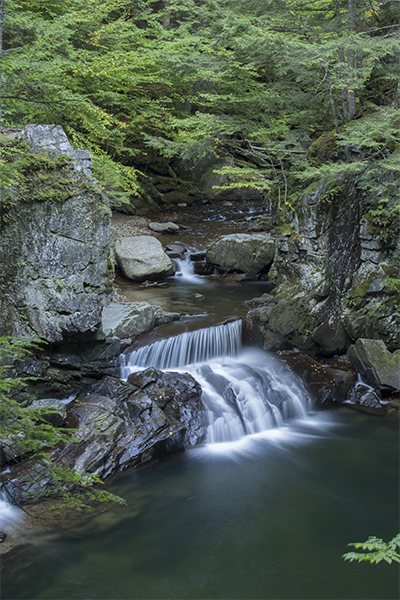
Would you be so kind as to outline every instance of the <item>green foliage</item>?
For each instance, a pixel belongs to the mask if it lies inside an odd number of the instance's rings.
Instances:
[[[274,171],[270,178],[291,205],[301,186],[315,180],[344,173],[359,178],[359,184],[368,190],[378,172],[388,181],[399,168],[396,150],[399,140],[397,36],[393,10],[376,0],[363,0],[355,5],[326,0],[310,3],[303,0],[285,2],[250,0],[171,0],[165,2],[120,0],[6,0],[3,53],[1,58],[4,124],[13,126],[36,122],[61,124],[75,146],[88,148],[94,156],[94,172],[99,184],[116,205],[141,194],[140,176],[161,159],[199,162],[205,153],[239,158]],[[239,144],[249,139],[255,148],[244,154]],[[244,171],[244,186],[250,182]]]
[[[371,535],[366,542],[358,543],[350,543],[349,546],[352,546],[357,549],[367,550],[369,552],[361,552],[363,553],[353,552],[345,553],[342,557],[344,560],[360,562],[368,562],[371,564],[377,564],[382,561],[384,561],[390,564],[394,562],[400,563],[400,555],[398,551],[400,548],[400,534],[397,534],[392,540],[387,543],[382,540]]]
[[[22,406],[12,397],[18,389],[24,386],[24,379],[12,377],[10,371],[15,360],[23,358],[40,344],[40,340],[29,338],[20,339],[0,336],[0,421],[1,425],[0,456],[6,456],[20,463],[27,483],[22,492],[21,501],[25,502],[38,497],[54,497],[57,501],[57,508],[67,507],[85,507],[91,502],[113,502],[124,503],[123,499],[95,487],[103,483],[97,475],[71,470],[60,462],[54,462],[49,450],[73,439],[73,429],[65,430],[55,427],[43,420],[43,409],[36,409]],[[0,489],[8,491],[6,475],[0,478]]]

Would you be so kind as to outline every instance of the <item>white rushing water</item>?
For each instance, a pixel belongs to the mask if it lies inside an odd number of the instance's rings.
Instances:
[[[204,284],[204,279],[199,275],[195,273],[194,268],[193,261],[191,260],[189,254],[183,259],[174,259],[177,267],[175,277],[187,283],[196,284]]]
[[[243,349],[241,343],[241,320],[230,323],[187,333],[159,341],[134,351],[126,358],[121,370],[121,375],[125,380],[131,373],[151,366],[165,370],[179,370],[188,372],[201,384],[208,423],[208,443],[228,442],[238,440],[247,435],[251,435],[282,426],[286,420],[293,418],[304,418],[310,406],[306,395],[299,381],[281,361],[259,349]]]
[[[4,492],[0,492],[0,529],[4,528],[10,525],[18,522],[22,518],[22,513],[20,509],[13,505],[8,502],[6,496]]]

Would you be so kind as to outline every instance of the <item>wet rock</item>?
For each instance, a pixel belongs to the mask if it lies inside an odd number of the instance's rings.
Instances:
[[[227,269],[240,271],[255,276],[260,273],[266,271],[272,263],[275,253],[275,243],[272,237],[266,234],[230,234],[232,235],[223,236],[211,245],[207,252],[207,261],[211,263]]]
[[[348,398],[344,405],[365,412],[376,415],[384,416],[386,413],[386,408],[381,404],[381,400],[376,390],[365,384],[358,382],[348,394]]]
[[[390,353],[382,340],[376,339],[358,339],[356,343],[349,347],[347,354],[350,360],[354,366],[371,385],[381,390],[396,390],[400,389],[400,350]]]
[[[318,405],[324,407],[334,406],[339,404],[347,399],[348,394],[353,387],[357,377],[356,373],[351,369],[340,369],[325,365],[301,352],[295,351],[283,351],[278,353],[279,356],[302,381],[306,391],[311,399]]]
[[[172,452],[182,451],[184,447],[185,428],[183,424],[168,417],[149,396],[131,384],[109,377],[89,389],[85,395],[78,396],[71,410],[79,423],[78,429],[74,436],[77,441],[70,442],[62,449],[56,452],[55,458],[78,470],[85,470],[104,477],[128,466],[134,466]]]
[[[161,243],[155,237],[149,236],[138,236],[136,237],[124,237],[117,241],[115,248],[115,252],[116,258],[124,276],[135,281],[142,281],[155,279],[161,276],[167,276],[173,273],[174,268],[171,260],[164,251]]]
[[[41,419],[47,422],[56,427],[61,427],[64,423],[66,419],[67,413],[66,407],[64,403],[57,399],[53,399],[50,398],[46,399],[39,399],[33,402],[29,407],[33,409],[37,409],[41,411]]]
[[[180,229],[179,225],[176,224],[171,222],[162,223],[154,222],[149,222],[148,227],[153,231],[159,233],[174,233]]]
[[[201,398],[202,390],[197,381],[189,373],[164,372],[151,368],[138,374],[134,373],[129,376],[128,381],[141,389],[155,402],[160,406],[169,417],[184,424],[186,429],[184,440],[185,446],[192,446],[204,441],[206,434],[206,424],[203,404]]]
[[[193,262],[193,265],[194,273],[200,275],[209,275],[213,273],[214,271],[214,267],[212,264],[205,262]]]

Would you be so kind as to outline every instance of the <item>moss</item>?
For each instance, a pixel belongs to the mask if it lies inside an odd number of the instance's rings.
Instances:
[[[312,143],[308,150],[307,154],[308,158],[314,159],[318,165],[327,160],[332,159],[332,155],[337,151],[337,145],[336,134],[335,130],[330,132],[322,135],[316,140]]]

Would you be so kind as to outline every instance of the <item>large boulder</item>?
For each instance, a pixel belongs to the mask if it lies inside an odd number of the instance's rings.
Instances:
[[[381,390],[400,390],[400,350],[390,353],[382,340],[378,339],[358,339],[355,344],[350,346],[347,352],[349,358],[354,366],[371,385]]]
[[[243,272],[253,276],[266,272],[271,264],[273,260],[275,252],[275,243],[273,238],[265,234],[249,234],[242,233],[223,236],[211,245],[207,252],[207,261],[213,264],[224,267],[230,270],[234,270]]]
[[[180,229],[178,225],[172,222],[161,223],[157,222],[149,222],[148,227],[153,231],[157,233],[174,233]]]
[[[113,303],[103,309],[102,319],[103,329],[104,333],[108,336],[114,336],[122,339],[134,337],[150,330],[156,326],[164,324],[180,318],[180,313],[167,313],[162,310],[160,306],[150,304],[146,302],[137,302],[133,303],[119,304]]]
[[[162,244],[154,236],[141,236],[132,237],[123,237],[117,241],[115,248],[115,255],[118,263],[125,277],[135,281],[139,281],[152,280],[172,274],[174,269],[172,261],[164,251]]]
[[[3,220],[0,244],[0,334],[21,336],[38,334],[51,343],[59,341],[66,335],[95,330],[101,321],[102,307],[110,301],[114,271],[109,255],[110,211],[106,201],[92,179],[87,176],[88,166],[79,161],[61,127],[30,126],[18,134],[31,145],[32,153],[17,140],[6,143],[16,144],[16,152],[26,156],[19,183],[8,191],[12,198],[7,210],[7,218]],[[48,149],[52,155],[45,154]]]

